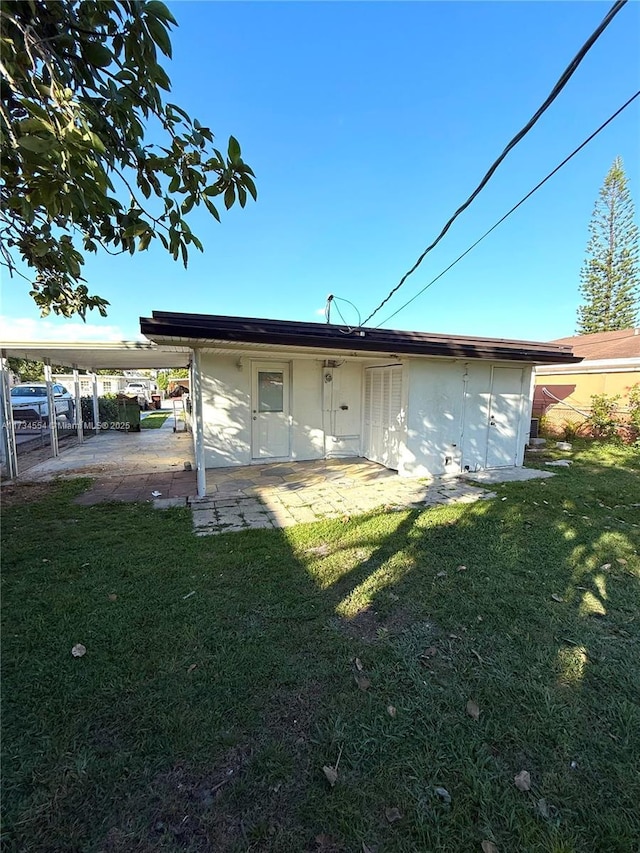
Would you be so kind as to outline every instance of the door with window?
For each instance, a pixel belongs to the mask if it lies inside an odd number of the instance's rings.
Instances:
[[[522,392],[523,370],[519,368],[494,367],[492,373],[492,383],[488,414],[489,418],[486,463],[486,468],[512,467],[516,464],[518,453],[518,438],[522,407]]]
[[[290,445],[289,364],[274,362],[253,362],[252,367],[252,404],[251,408],[252,426],[252,459],[290,458]]]

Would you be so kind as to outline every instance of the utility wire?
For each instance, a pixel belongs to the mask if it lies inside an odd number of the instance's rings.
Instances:
[[[334,302],[343,302],[349,305],[353,308],[357,315],[358,319],[358,326],[362,325],[360,313],[356,305],[352,302],[346,299],[334,296],[333,298]],[[349,326],[344,317],[337,304],[336,309],[340,317],[345,325]]]
[[[575,72],[587,53],[616,15],[622,8],[628,0],[616,0],[604,19],[583,45],[564,71],[544,102],[533,116],[511,140],[498,158],[494,162],[471,195],[456,211],[433,242],[423,252],[415,263],[403,276],[400,281],[365,320],[364,325],[381,309],[402,286],[406,280],[419,266],[425,257],[443,238],[459,215],[469,206],[486,185],[492,176],[511,150],[519,143],[558,96]]]
[[[403,310],[443,276],[501,224],[553,176],[605,128],[640,95],[640,89],[631,97],[614,113],[543,179],[477,240],[460,255],[448,266],[404,304],[390,315],[375,328],[379,328]]]

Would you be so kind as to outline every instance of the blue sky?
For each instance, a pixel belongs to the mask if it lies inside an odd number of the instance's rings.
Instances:
[[[23,283],[3,278],[2,313],[16,336],[105,338],[138,335],[138,317],[156,309],[318,321],[328,293],[351,300],[365,317],[397,282],[473,188],[507,142],[544,100],[560,73],[609,9],[611,3],[589,2],[280,2],[176,2],[169,4],[180,26],[173,34],[174,59],[165,65],[173,84],[171,99],[213,130],[221,147],[233,132],[257,175],[258,202],[226,213],[221,224],[198,212],[191,224],[205,246],[205,254],[194,253],[187,271],[158,248],[134,257],[90,257],[85,268],[90,288],[111,301],[108,319],[88,315],[86,327],[78,332],[78,321],[40,320]],[[580,270],[588,237],[587,228],[598,190],[615,156],[622,155],[636,206],[640,206],[639,105],[638,100],[550,182],[446,276],[388,324],[393,328],[546,340],[574,332]],[[640,5],[629,2],[603,34],[552,107],[508,157],[487,187],[374,322],[378,324],[449,264],[639,88]],[[348,322],[356,322],[356,313],[347,305],[340,305]]]

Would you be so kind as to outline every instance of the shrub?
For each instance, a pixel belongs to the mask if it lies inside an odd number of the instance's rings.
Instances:
[[[110,423],[118,421],[118,408],[116,399],[114,395],[107,396],[98,398],[98,406],[99,420],[101,423],[108,422]],[[85,424],[93,424],[93,397],[86,396],[81,398],[82,415],[82,419]]]
[[[634,431],[640,435],[640,384],[636,384],[630,389],[628,397],[629,405],[629,420]]]
[[[575,421],[569,420],[565,420],[562,428],[563,436],[565,441],[570,441],[574,439],[579,435],[580,431],[581,424]]]
[[[618,426],[615,416],[620,398],[620,395],[597,394],[591,396],[591,413],[587,421],[591,427],[595,437],[600,438],[613,438],[617,433]]]

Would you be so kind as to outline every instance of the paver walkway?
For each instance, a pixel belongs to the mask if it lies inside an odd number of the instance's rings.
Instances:
[[[190,500],[195,532],[200,536],[253,528],[271,528],[292,526],[296,524],[365,513],[383,507],[398,509],[464,502],[469,503],[495,496],[491,492],[460,479],[422,480],[404,478],[378,464],[361,459],[339,460],[335,459],[279,465],[273,464],[207,471],[207,497]]]

